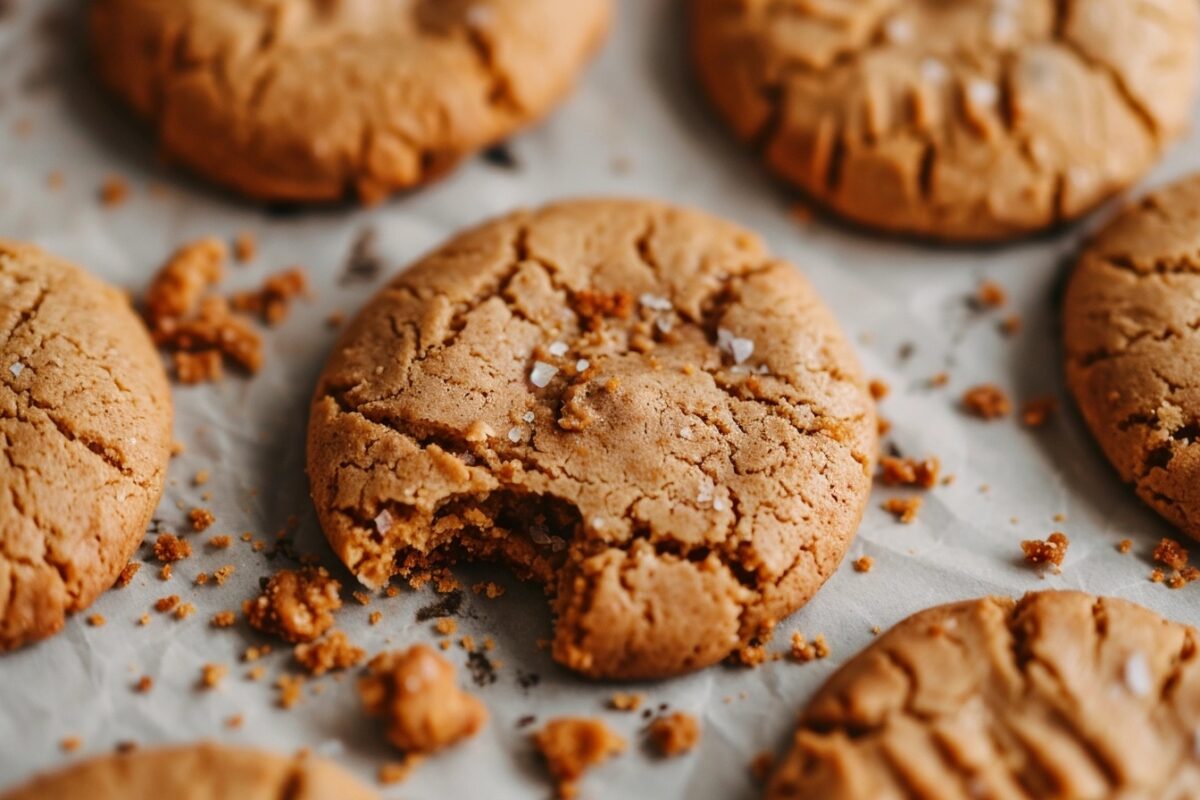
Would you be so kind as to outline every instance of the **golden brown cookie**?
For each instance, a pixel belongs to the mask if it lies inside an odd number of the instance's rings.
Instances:
[[[865,800],[1002,798],[1179,800],[1200,796],[1200,755],[1196,749],[1200,720],[1200,659],[1196,658],[1197,632],[1129,602],[1072,592],[1042,592],[1021,599],[987,598],[931,608],[903,621],[846,664],[815,696],[802,715],[790,753],[781,761],[765,795],[771,799]]]
[[[286,201],[329,201],[352,192],[367,202],[438,177],[458,160],[540,118],[568,92],[607,30],[611,0],[270,0],[92,0],[92,41],[100,79],[156,126],[164,153],[211,179],[255,198]]]
[[[28,245],[0,240],[0,652],[51,635],[62,627],[66,614],[85,608],[115,580],[141,540],[162,492],[171,442],[172,404],[164,369],[150,339],[124,295],[69,264]]]
[[[701,213],[640,201],[581,201],[513,214],[464,233],[396,278],[352,322],[335,348],[316,391],[309,431],[308,467],[316,510],[332,547],[364,584],[375,586],[465,558],[501,561],[550,590],[557,621],[553,656],[572,669],[600,677],[666,676],[717,662],[805,603],[838,565],[858,525],[866,500],[876,443],[874,411],[855,357],[832,316],[794,267],[774,259],[752,233]]]
[[[310,756],[285,757],[262,751],[204,743],[195,745],[132,752],[95,758],[37,778],[1,796],[0,800],[154,800],[214,800],[221,798],[252,800],[376,800],[378,795],[330,762]]]
[[[1137,495],[1183,531],[1200,539],[1200,256],[1200,174],[1153,193],[1118,217],[1086,246],[1068,284],[1063,309],[1067,382],[1091,431],[1124,481],[1134,484]]]
[[[1198,60],[1198,13],[1194,0],[1143,3],[1126,0],[863,0],[859,1],[692,0],[694,60],[704,86],[737,135],[757,147],[773,170],[845,218],[882,230],[946,240],[997,240],[1017,236],[1080,216],[1142,175],[1189,121]]]

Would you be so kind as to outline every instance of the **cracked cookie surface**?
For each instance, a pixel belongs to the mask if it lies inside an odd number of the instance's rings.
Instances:
[[[611,0],[176,0],[92,0],[92,39],[99,78],[157,127],[163,152],[211,179],[252,197],[283,201],[330,201],[352,192],[367,202],[438,177],[462,158],[541,117],[566,94],[607,31]]]
[[[575,201],[503,217],[464,233],[396,278],[356,317],[334,349],[316,390],[309,429],[308,468],[317,513],[332,547],[362,582],[372,587],[464,558],[500,561],[546,586],[557,619],[553,655],[571,669],[601,677],[648,677],[674,674],[712,664],[771,629],[775,622],[804,604],[839,564],[858,525],[867,497],[876,442],[874,411],[854,354],[830,313],[794,267],[773,258],[751,233],[714,217],[649,201]]]
[[[308,755],[288,757],[250,749],[204,743],[195,745],[152,750],[140,750],[92,759],[37,778],[22,786],[0,796],[4,800],[69,800],[85,797],[95,800],[137,800],[141,798],[171,798],[175,800],[208,800],[212,798],[237,798],[241,800],[377,800],[378,796],[331,762]]]
[[[1200,760],[1195,737],[1200,723],[1200,662],[1197,658],[1195,629],[1165,620],[1149,610],[1126,601],[1070,592],[1041,592],[1020,599],[986,598],[927,609],[900,623],[843,666],[815,696],[804,711],[790,751],[774,775],[765,796],[774,800],[821,797],[827,800],[925,798],[1123,798],[1143,800],[1194,797],[1200,793]]]
[[[1190,0],[1143,3],[1124,0],[960,0],[692,0],[694,60],[703,85],[738,137],[754,144],[774,171],[843,217],[876,229],[944,240],[998,240],[1032,232],[1081,215],[1143,174],[1189,121],[1199,49],[1196,4]]]
[[[1063,309],[1067,382],[1089,427],[1122,479],[1134,485],[1137,495],[1185,533],[1200,539],[1200,175],[1195,175],[1153,193],[1115,219],[1085,247],[1068,283]]]
[[[148,335],[124,295],[69,264],[28,245],[0,240],[0,652],[52,634],[62,627],[66,614],[85,608],[114,581],[141,540],[163,490],[171,439],[172,402],[164,370]]]

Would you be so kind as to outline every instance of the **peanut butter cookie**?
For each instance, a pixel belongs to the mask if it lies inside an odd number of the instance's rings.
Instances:
[[[139,543],[162,493],[171,442],[172,404],[164,370],[148,335],[124,295],[74,267],[31,246],[0,240],[0,652],[51,635],[62,627],[66,614],[85,608],[115,581]]]
[[[1196,3],[1191,0],[1132,3],[1127,0],[864,0],[857,2],[762,0],[692,0],[694,63],[713,101],[739,137],[754,144],[774,171],[847,219],[882,230],[945,240],[999,240],[1035,231],[1077,217],[1141,177],[1189,121],[1200,49]]]
[[[1090,429],[1123,480],[1133,484],[1138,496],[1183,531],[1200,539],[1200,331],[1200,178],[1199,174],[1158,191],[1123,213],[1086,246],[1068,284],[1063,307],[1067,382]]]
[[[140,750],[92,759],[34,779],[25,785],[0,796],[0,800],[75,800],[86,797],[90,800],[209,800],[213,798],[236,798],[240,800],[377,800],[377,795],[332,763],[312,756],[285,757],[261,751],[204,743],[195,745],[152,750]]]
[[[92,38],[99,78],[156,126],[164,153],[211,179],[253,198],[286,201],[330,201],[352,192],[369,202],[440,176],[458,160],[540,118],[567,93],[607,30],[611,0],[399,0],[92,0]]]
[[[395,279],[352,322],[335,348],[316,391],[309,431],[308,467],[316,510],[333,549],[365,585],[378,587],[394,575],[411,577],[460,559],[498,560],[548,587],[556,617],[555,658],[588,675],[633,678],[674,674],[712,664],[770,631],[776,621],[803,605],[839,564],[859,523],[867,497],[876,443],[874,410],[856,358],[832,316],[794,267],[773,258],[750,232],[700,213],[641,201],[581,201],[513,214],[464,233]]]
[[[893,798],[1179,798],[1200,796],[1200,762],[1195,743],[1200,724],[1200,659],[1196,659],[1197,631],[1128,602],[1072,592],[1031,593],[1018,602],[1008,598],[987,598],[932,608],[904,620],[844,666],[814,697],[802,716],[790,753],[780,764],[765,795],[772,800],[799,798],[886,800]]]

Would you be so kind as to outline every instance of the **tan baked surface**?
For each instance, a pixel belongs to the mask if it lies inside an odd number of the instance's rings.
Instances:
[[[354,191],[367,201],[438,176],[463,157],[538,118],[567,93],[607,30],[611,0],[180,0],[92,0],[92,38],[99,78],[157,126],[164,152],[213,179],[255,198],[304,201],[332,200]]]
[[[1063,310],[1067,382],[1092,432],[1123,480],[1133,483],[1139,496],[1182,530],[1200,539],[1200,248],[1200,176],[1193,176],[1152,194],[1114,220],[1084,249],[1068,285]]]
[[[369,586],[438,562],[465,557],[500,559],[557,593],[555,658],[583,673],[622,677],[666,675],[711,664],[808,600],[839,563],[858,524],[869,489],[870,461],[876,447],[874,412],[854,355],[829,312],[794,267],[773,259],[751,233],[708,215],[640,201],[582,201],[511,215],[466,232],[398,277],[353,321],[334,351],[315,393],[307,458],[314,501],[326,535],[341,558]],[[583,333],[590,292],[633,298],[630,318],[606,317],[595,334]],[[754,342],[753,355],[740,365],[717,347],[718,328]],[[543,390],[529,381],[537,358],[562,368]],[[640,300],[647,293],[671,308],[656,312]],[[557,340],[571,349],[559,359],[546,352]],[[580,357],[591,362],[581,378],[571,376]],[[668,334],[653,322],[662,313]]]
[[[315,757],[288,757],[255,750],[203,743],[194,745],[99,757],[38,778],[3,795],[1,800],[150,800],[359,800],[375,800],[378,796],[332,763]]]
[[[1179,800],[1200,796],[1200,753],[1195,745],[1200,718],[1200,663],[1196,656],[1196,630],[1166,620],[1133,603],[1072,592],[1042,592],[1021,599],[989,598],[937,607],[916,614],[890,630],[836,673],[805,709],[792,748],[771,781],[766,796],[774,800],[797,798],[892,800],[898,798],[1062,800]]]
[[[739,137],[755,144],[775,171],[845,217],[876,228],[948,240],[991,240],[1014,236],[1078,216],[1140,177],[1188,121],[1198,61],[1197,4],[1192,0],[1162,0],[1152,3],[1123,0],[957,0],[692,0],[694,59],[703,84]]]
[[[0,652],[49,635],[61,628],[66,614],[87,607],[116,577],[141,540],[162,492],[170,449],[172,408],[168,384],[158,355],[125,296],[78,269],[31,246],[0,240]]]

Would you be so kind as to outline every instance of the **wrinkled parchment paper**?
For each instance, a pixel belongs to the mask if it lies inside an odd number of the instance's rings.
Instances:
[[[586,797],[749,798],[758,794],[746,766],[759,751],[782,748],[797,710],[833,669],[872,640],[870,631],[929,605],[985,594],[1065,587],[1127,597],[1182,621],[1200,623],[1200,586],[1174,592],[1148,581],[1150,549],[1169,530],[1122,486],[1094,446],[1063,392],[1055,304],[1063,267],[1087,226],[996,249],[946,249],[876,239],[820,221],[799,224],[788,215],[789,197],[726,135],[695,88],[685,58],[681,3],[670,0],[625,0],[609,44],[574,96],[544,125],[510,141],[515,166],[477,158],[436,186],[370,210],[350,208],[283,214],[240,202],[158,163],[150,135],[92,84],[81,34],[82,0],[6,0],[0,29],[0,235],[32,240],[137,293],[172,248],[195,237],[252,231],[261,250],[252,265],[231,268],[226,288],[257,286],[267,274],[297,263],[307,268],[317,296],[265,337],[269,365],[257,378],[176,390],[176,436],[188,449],[174,461],[159,516],[168,528],[183,529],[185,509],[202,504],[218,517],[210,533],[269,535],[299,515],[298,548],[317,553],[349,585],[316,527],[303,472],[304,429],[311,386],[335,335],[323,322],[333,311],[354,312],[384,279],[340,281],[353,244],[371,231],[387,276],[462,227],[516,207],[582,194],[648,195],[694,205],[750,225],[812,278],[857,344],[869,372],[893,387],[881,410],[895,425],[890,440],[906,455],[936,455],[958,480],[929,494],[915,524],[900,525],[878,507],[888,493],[878,489],[845,563],[811,603],[780,626],[773,649],[784,649],[792,631],[826,635],[833,655],[803,666],[781,660],[753,670],[718,667],[676,680],[631,688],[702,719],[703,739],[695,753],[667,762],[651,760],[639,746],[589,775],[584,784]],[[276,708],[270,682],[288,666],[284,647],[267,659],[267,678],[250,683],[238,655],[260,639],[243,626],[215,631],[208,618],[256,592],[259,577],[279,567],[238,540],[227,552],[200,547],[165,583],[148,564],[129,587],[104,594],[92,610],[108,618],[105,627],[90,627],[77,615],[56,638],[0,659],[0,788],[82,756],[111,752],[119,742],[168,743],[208,738],[287,751],[310,746],[373,783],[376,767],[391,756],[376,725],[363,717],[350,679],[325,678],[290,712]],[[616,685],[585,682],[557,668],[535,642],[549,635],[549,614],[541,594],[496,568],[462,570],[464,585],[495,578],[509,589],[498,601],[465,592],[459,634],[495,637],[495,681],[476,688],[493,715],[482,735],[423,764],[406,784],[383,790],[387,798],[528,798],[550,794],[527,733],[554,714],[600,714],[631,741],[641,742],[642,716],[603,710]],[[416,623],[416,610],[437,600],[430,589],[345,608],[337,624],[369,652],[434,638],[430,622]],[[1054,393],[1064,409],[1036,434],[1009,420],[983,424],[955,408],[964,387],[995,380],[1019,399]],[[1018,541],[1065,530],[1072,542],[1062,574],[1043,577],[1021,563]],[[1144,183],[1152,185],[1200,166],[1200,136],[1193,134]],[[1003,284],[1011,298],[1005,312],[974,313],[964,300],[985,276]],[[96,190],[109,174],[129,180],[132,198],[118,208],[102,208]],[[184,622],[150,611],[154,600],[170,593],[196,604],[197,612]],[[232,673],[215,692],[195,688],[203,663],[227,663]],[[238,571],[225,586],[192,587],[193,577],[230,562]],[[997,326],[1006,311],[1019,311],[1024,325],[1014,338],[1001,336]],[[871,573],[854,573],[849,561],[864,554],[875,560]],[[73,735],[84,741],[80,751],[64,755],[58,742]],[[156,681],[148,695],[131,691],[143,673]],[[192,487],[192,476],[203,468],[212,474],[206,487]],[[930,389],[927,378],[945,370],[949,386]],[[1132,537],[1135,553],[1120,556],[1113,544]],[[233,714],[245,715],[239,731],[224,725]],[[516,727],[526,715],[537,715],[535,726]]]

